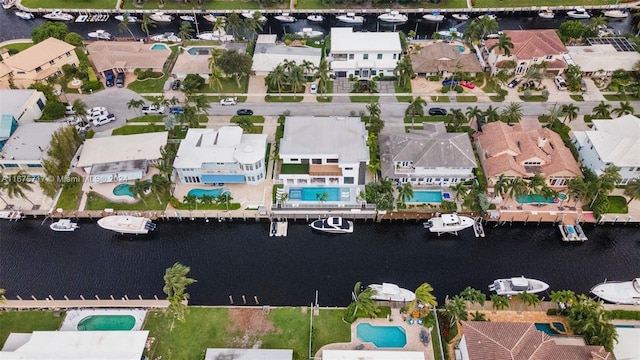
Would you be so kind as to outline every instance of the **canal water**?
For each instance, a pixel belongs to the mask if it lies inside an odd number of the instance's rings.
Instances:
[[[354,234],[331,236],[312,232],[305,220],[290,224],[288,237],[269,237],[269,223],[238,220],[230,222],[206,221],[159,221],[157,230],[148,237],[127,237],[102,230],[92,220],[81,221],[81,228],[72,233],[55,233],[39,219],[0,223],[0,286],[6,289],[8,298],[53,297],[87,298],[130,297],[163,297],[163,271],[177,261],[192,267],[190,275],[199,281],[188,288],[193,305],[228,305],[230,295],[236,304],[242,305],[242,295],[252,305],[256,296],[260,304],[281,305],[304,305],[313,301],[317,289],[321,306],[348,305],[353,286],[358,280],[364,284],[390,282],[411,289],[426,281],[433,285],[439,303],[469,286],[486,291],[493,279],[523,275],[548,282],[551,290],[569,289],[586,294],[591,287],[604,280],[628,280],[640,276],[640,232],[638,226],[610,225],[584,225],[588,241],[578,244],[562,243],[558,227],[550,224],[518,224],[486,227],[487,238],[475,238],[471,229],[464,230],[459,236],[430,234],[417,222],[380,223],[356,222]]]

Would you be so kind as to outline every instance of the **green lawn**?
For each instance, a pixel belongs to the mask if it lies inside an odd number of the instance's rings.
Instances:
[[[34,331],[53,331],[58,330],[65,315],[63,311],[56,318],[53,311],[4,311],[0,313],[0,348],[3,346],[7,338],[11,332],[20,333],[30,333]]]
[[[234,10],[243,9],[259,9],[260,7],[257,2],[233,1],[223,1],[221,2],[215,1],[205,2],[205,6],[198,6],[194,9],[198,11],[202,8],[212,10],[223,10],[230,9]],[[189,2],[187,3],[171,1],[166,1],[162,9],[165,10],[192,10],[194,7],[193,3]],[[158,1],[146,1],[141,7],[137,6],[134,6],[132,1],[125,1],[123,4],[123,9],[158,9]],[[113,3],[109,3],[109,7],[113,7]],[[78,8],[87,8],[81,6]]]
[[[349,96],[351,102],[354,103],[365,103],[378,102],[379,100],[379,96],[373,95],[352,95],[354,96]]]
[[[320,95],[319,93],[316,97],[316,101],[322,103],[332,102],[333,97],[328,95],[333,93],[333,82],[334,81],[330,80],[327,86],[327,90],[325,95]]]
[[[522,96],[519,96],[520,99],[525,102],[545,102],[549,99],[548,98],[541,95],[533,95],[528,98],[525,98],[527,97],[520,95]]]
[[[570,95],[570,98],[575,101],[581,102],[584,101],[584,97],[581,95]]]
[[[268,318],[274,324],[274,330],[262,337],[262,347],[270,349],[293,349],[293,358],[299,360],[305,360],[309,358],[308,354],[309,350],[310,313],[303,313],[299,307],[288,307],[284,308],[271,309]]]
[[[137,134],[166,131],[163,125],[155,125],[151,123],[147,125],[126,125],[119,128],[113,129],[112,135],[126,135]]]
[[[564,0],[560,2],[557,0],[537,0],[536,2],[520,0],[516,0],[505,3],[500,0],[473,0],[474,8],[501,8],[506,6],[515,8],[524,7],[529,7],[533,5],[538,6],[556,6],[560,5],[571,6],[600,5],[617,4],[617,1],[613,0]]]
[[[312,345],[312,357],[323,346],[328,344],[342,342],[348,342],[351,340],[350,325],[342,321],[344,309],[328,310],[321,309],[318,316],[314,316],[313,321],[313,328],[314,333]]]
[[[414,122],[414,124],[418,123],[427,122],[447,122],[447,120],[451,117],[450,113],[449,115],[428,115],[420,117],[416,117],[413,122]],[[412,121],[410,117],[404,117],[404,122],[410,124]],[[419,127],[422,128],[422,126]]]
[[[143,198],[146,203],[139,199],[136,203],[122,203],[112,202],[104,198],[97,193],[90,191],[87,195],[87,201],[85,209],[88,210],[103,210],[109,208],[116,210],[162,210],[166,209],[169,197],[168,193],[160,196],[160,203],[156,195],[150,192]]]
[[[431,100],[432,102],[441,103],[449,103],[450,101],[449,97],[444,95],[442,96],[431,96]]]
[[[380,8],[382,9],[390,7],[388,2],[380,2],[377,4],[372,4],[368,2],[362,5],[357,5],[353,2],[348,2],[339,4],[334,2],[330,3],[328,1],[326,6],[322,0],[294,0],[295,8],[298,9],[339,9],[341,8],[356,9],[360,7],[371,8]],[[465,0],[449,0],[449,1],[438,3],[433,3],[425,1],[415,5],[408,5],[406,7],[430,9],[455,8],[467,8],[467,4]],[[504,7],[504,4],[499,7]],[[394,1],[393,4],[397,4]]]
[[[628,209],[627,205],[626,200],[623,196],[608,196],[609,202],[609,206],[606,213],[626,214],[628,213]]]
[[[79,205],[80,198],[82,185],[82,178],[77,174],[73,173],[70,177],[72,181],[64,182],[63,189],[56,205],[56,208],[61,208],[67,210],[77,210]]]
[[[149,122],[156,123],[162,123],[163,121],[164,115],[144,115],[138,117],[132,118],[127,120],[127,122],[132,123],[151,123]]]
[[[248,77],[243,77],[240,81],[240,86],[237,85],[235,78],[231,79],[224,79],[221,81],[222,85],[222,94],[241,93],[246,93],[248,86]],[[196,91],[199,93],[209,94],[210,93],[218,93],[217,88],[211,88],[208,84],[204,84]]]
[[[242,118],[250,118],[251,122],[255,124],[262,123],[266,122],[264,116],[257,115],[247,116],[236,115],[232,117],[230,121],[232,123],[236,123]]]
[[[16,43],[14,44],[7,44],[1,47],[1,48],[5,48],[9,50],[11,52],[16,51],[14,52],[19,52],[28,48],[34,45],[33,43]]]
[[[615,94],[603,94],[604,98],[609,101],[635,101],[639,99],[629,94],[623,96]]]
[[[168,74],[166,73],[161,77],[156,79],[150,78],[143,80],[137,80],[129,84],[127,88],[138,93],[162,93],[163,91],[164,85],[168,78]]]
[[[21,5],[29,8],[62,9],[114,9],[114,4],[113,0],[22,0]],[[158,2],[151,2],[156,6]],[[131,3],[127,1],[126,3]]]
[[[298,95],[299,96],[281,95],[283,96],[275,95],[266,95],[264,99],[265,99],[265,102],[281,102],[279,103],[286,102],[300,102],[303,100],[304,96]]]
[[[477,96],[457,96],[456,98],[456,102],[477,102],[478,100]]]

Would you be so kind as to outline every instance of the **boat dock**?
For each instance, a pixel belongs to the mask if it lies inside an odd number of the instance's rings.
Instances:
[[[566,242],[578,241],[582,242],[588,240],[582,229],[580,225],[566,225],[562,224],[558,226],[562,236],[562,240]]]
[[[482,218],[476,218],[475,221],[475,223],[473,227],[475,235],[476,238],[481,237],[485,238],[485,234],[482,223]]]
[[[287,236],[288,228],[288,222],[285,220],[272,220],[270,225],[270,229],[269,236],[273,236],[280,237]]]

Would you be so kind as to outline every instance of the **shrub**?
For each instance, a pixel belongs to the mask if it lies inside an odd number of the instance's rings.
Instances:
[[[549,308],[551,309],[548,309],[546,313],[548,314],[546,315],[554,316],[552,315],[557,315],[558,309],[554,308]]]
[[[96,80],[97,81],[88,81],[84,83],[83,82],[82,88],[81,86],[83,92],[90,92],[94,91],[99,90],[102,88],[102,84],[101,82]]]
[[[42,113],[41,120],[50,120],[62,118],[65,116],[66,110],[66,106],[62,103],[58,101],[48,101],[44,107]]]
[[[547,90],[543,90],[541,94],[544,98],[548,99],[550,94],[551,93]]]
[[[450,86],[448,85],[446,85],[441,88],[441,93],[448,93],[450,90]]]
[[[455,91],[459,94],[463,92],[464,90],[462,86],[458,85],[455,86]]]
[[[525,99],[527,99],[531,98],[532,94],[531,91],[527,90],[525,90],[523,95]]]

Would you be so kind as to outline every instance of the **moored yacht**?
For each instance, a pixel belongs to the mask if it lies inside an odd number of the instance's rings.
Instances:
[[[324,21],[324,17],[321,15],[314,14],[312,15],[307,16],[307,20],[309,21],[316,22],[320,22]]]
[[[34,19],[34,15],[28,12],[18,11],[16,11],[15,14],[17,16],[24,20],[30,20]]]
[[[611,303],[622,304],[640,305],[640,278],[636,278],[631,281],[619,282],[621,281],[612,281],[610,282],[606,281],[593,287],[590,292],[600,298]]]
[[[151,20],[155,21],[156,22],[170,22],[175,18],[171,15],[165,14],[161,12],[157,12],[150,15]]]
[[[137,18],[138,17],[129,15],[127,16],[129,24],[130,23],[133,23],[137,22]],[[124,21],[124,15],[116,15],[114,18],[119,21]]]
[[[374,289],[376,293],[371,298],[375,300],[386,301],[395,301],[408,302],[413,301],[416,297],[415,293],[409,290],[400,287],[395,284],[389,283],[384,283],[380,284],[372,284],[367,287]]]
[[[208,32],[203,32],[195,36],[199,39],[202,40],[230,41],[234,41],[234,37],[231,35],[227,35],[225,31],[221,29],[219,30]]]
[[[444,20],[445,16],[441,14],[437,11],[434,11],[430,14],[426,14],[422,16],[423,19],[427,21],[434,22],[441,22]]]
[[[348,13],[341,15],[336,16],[336,19],[340,21],[345,23],[360,24],[364,23],[364,17],[355,15],[355,13],[349,12]]]
[[[191,15],[182,15],[178,17],[183,21],[191,22],[195,22],[196,19],[195,16]]]
[[[70,21],[74,19],[74,16],[70,14],[62,12],[61,10],[57,9],[51,13],[43,15],[43,17],[49,20],[56,21]]]
[[[577,6],[574,10],[570,11],[567,12],[567,16],[571,18],[578,19],[588,19],[591,17],[584,8],[578,7]]]
[[[11,221],[14,220],[19,220],[23,218],[24,217],[22,212],[18,211],[11,210],[9,211],[0,211],[0,219],[3,219]]]
[[[495,14],[491,13],[488,13],[484,14],[478,17],[481,18],[486,17],[490,19],[495,20],[497,19],[497,16]]]
[[[167,33],[151,36],[151,40],[158,42],[179,42],[182,40],[172,32],[167,32]]]
[[[322,31],[314,30],[311,28],[304,28],[300,31],[296,32],[296,35],[309,38],[319,37],[323,35],[323,33]]]
[[[385,22],[392,23],[403,23],[407,21],[408,17],[405,15],[401,14],[397,11],[389,11],[388,13],[382,14],[378,16],[378,20]]]
[[[96,31],[88,33],[88,37],[95,39],[102,40],[110,40],[112,39],[112,35],[104,30],[96,30]]]
[[[61,219],[55,222],[54,222],[50,225],[50,229],[57,232],[72,232],[79,227],[77,223],[73,222],[69,219]]]
[[[283,14],[274,16],[275,19],[281,22],[289,23],[294,22],[297,20],[294,16],[292,16],[288,13],[281,13]]]
[[[495,280],[489,287],[489,291],[495,291],[497,295],[505,295],[510,296],[519,294],[524,292],[531,293],[538,293],[548,289],[549,285],[539,280],[526,278],[522,276],[520,277],[515,277]]]
[[[15,5],[16,1],[17,0],[3,0],[2,3],[2,7],[5,9],[9,9]]]
[[[250,18],[254,18],[254,13],[256,13],[256,11],[248,10],[243,10],[241,14],[244,17],[248,19]],[[265,16],[258,12],[259,15],[258,20],[258,21],[263,23],[267,21],[267,19]]]
[[[334,234],[344,234],[353,232],[353,222],[346,220],[341,217],[330,217],[326,219],[321,219],[313,221],[309,226],[314,230],[327,233]]]
[[[434,217],[423,223],[424,228],[428,229],[431,232],[437,233],[439,235],[445,233],[457,234],[457,232],[473,226],[474,226],[475,222],[472,218],[465,216],[460,216],[454,213],[452,214],[444,214],[438,217]]]
[[[551,10],[547,8],[542,8],[542,11],[539,12],[538,15],[540,18],[547,19],[554,19],[555,17],[555,13]]]
[[[98,220],[98,225],[104,229],[113,231],[122,234],[127,234],[140,235],[147,234],[151,231],[155,230],[156,226],[150,219],[144,217],[123,215],[113,215],[104,217]]]
[[[217,16],[213,14],[207,14],[202,17],[207,21],[212,23],[216,23],[218,19],[222,19],[222,21],[226,21],[225,17],[221,16]]]
[[[456,14],[452,14],[452,18],[457,19],[455,20],[465,21],[470,19],[469,15],[460,13],[454,13]]]
[[[603,14],[605,17],[614,18],[627,18],[629,15],[630,14],[626,11],[618,9],[612,9],[614,10],[609,10],[604,12]]]

